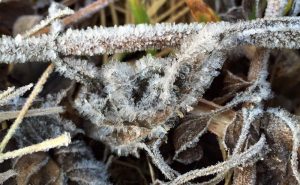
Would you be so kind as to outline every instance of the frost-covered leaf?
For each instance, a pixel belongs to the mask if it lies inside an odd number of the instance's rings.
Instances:
[[[189,112],[177,128],[175,129],[173,137],[175,149],[175,154],[174,159],[183,163],[188,164],[200,159],[202,158],[203,152],[199,142],[201,136],[206,133],[208,129],[215,134],[221,138],[223,137],[225,128],[232,123],[235,119],[236,113],[231,110],[225,111],[219,114],[215,115],[210,115],[209,113],[214,110],[221,107],[211,102],[205,100],[201,100],[196,106],[192,107]]]
[[[216,103],[221,104],[223,104],[227,102],[231,99],[236,96],[236,93],[244,89],[250,85],[252,84],[248,82],[242,78],[234,74],[229,71],[227,71],[224,78],[224,87],[222,90],[222,96],[214,99],[213,101]]]
[[[65,175],[64,174],[65,181],[75,182],[80,185],[87,185],[91,184],[96,185],[103,185],[110,184],[108,181],[108,177],[105,164],[95,159],[90,148],[82,141],[75,141],[67,147],[62,148],[55,150],[55,154],[57,161],[61,167]]]
[[[52,159],[49,154],[40,152],[24,156],[16,160],[14,167],[21,174],[16,180],[19,182],[26,182],[34,184],[41,184],[48,182],[51,184],[57,184],[73,181],[79,184],[87,184],[91,183],[96,184],[107,184],[107,178],[105,165],[95,159],[90,148],[88,148],[84,142],[77,141],[77,142],[72,143],[68,146],[57,149],[53,149],[56,157]],[[55,116],[42,116],[44,117],[26,118],[21,126],[15,136],[16,140],[20,146],[26,146],[41,142],[49,138],[55,137],[66,131],[70,132],[73,136],[78,133],[82,133],[82,131],[77,129],[71,122],[64,121]]]
[[[299,119],[291,115],[285,111],[276,109],[270,109],[262,121],[262,127],[268,138],[268,142],[270,146],[270,150],[269,154],[265,156],[261,164],[258,165],[258,182],[262,184],[298,184],[296,179],[295,172],[292,165],[296,161],[290,161],[296,159],[291,156],[293,156],[292,152],[300,153],[297,147],[295,152],[295,142],[298,140],[294,136],[293,132],[297,132],[297,128],[289,127],[296,123],[299,124]]]
[[[56,137],[64,133],[65,132],[70,132],[72,136],[73,136],[78,133],[83,132],[76,128],[74,124],[69,121],[63,120],[61,119],[57,116],[42,116],[40,117],[36,117],[28,118],[24,119],[23,124],[21,124],[19,129],[17,131],[14,136],[16,139],[20,147],[23,147],[28,146],[32,144],[36,144],[41,142],[47,139]]]
[[[152,130],[164,123],[171,117],[176,106],[170,104],[176,100],[175,93],[168,99],[159,98],[163,92],[162,88],[164,85],[164,72],[175,59],[172,58],[160,59],[148,56],[138,60],[134,66],[125,63],[113,62],[105,66],[101,71],[101,80],[104,87],[83,87],[80,91],[75,101],[76,108],[81,114],[86,116],[95,125],[87,130],[88,135],[96,139],[104,141],[112,146],[125,145],[129,145],[145,139]],[[92,127],[97,127],[92,129]]]

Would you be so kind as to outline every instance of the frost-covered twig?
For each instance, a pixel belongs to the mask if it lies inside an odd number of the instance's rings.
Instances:
[[[1,92],[0,97],[0,106],[2,106],[6,104],[13,99],[22,95],[30,89],[33,85],[34,84],[30,84],[19,88],[15,90],[15,87],[11,87],[6,90],[3,92]]]
[[[300,19],[296,17],[287,17],[285,18],[259,19],[249,22],[227,23],[222,22],[218,23],[203,25],[205,24],[177,24],[179,25],[165,23],[153,25],[139,25],[135,26],[129,25],[110,28],[90,28],[86,30],[69,30],[65,33],[55,37],[48,35],[44,35],[39,37],[23,39],[16,39],[3,36],[0,40],[0,61],[8,63],[13,62],[40,61],[52,61],[60,55],[64,56],[69,55],[89,55],[87,56],[110,53],[130,52],[151,49],[151,48],[158,49],[177,46],[181,43],[182,39],[190,35],[197,33],[203,28],[214,31],[210,33],[206,32],[201,32],[204,38],[208,35],[215,37],[216,41],[222,42],[218,48],[227,50],[240,45],[248,44],[260,47],[275,48],[299,48],[300,34],[299,27],[300,23]],[[204,51],[210,48],[203,48]],[[213,47],[208,44],[206,46]]]
[[[178,177],[174,180],[169,183],[169,185],[176,185],[183,184],[187,182],[196,178],[213,174],[221,172],[226,171],[237,166],[242,165],[242,166],[247,164],[247,162],[254,162],[248,160],[255,158],[255,156],[259,156],[262,151],[266,148],[266,139],[264,135],[262,135],[258,142],[252,146],[244,152],[236,155],[230,159],[221,163],[205,168],[198,170],[193,170],[182,175]]]
[[[69,133],[65,133],[55,138],[46,140],[40,143],[36,144],[26,147],[16,150],[0,154],[0,163],[1,163],[5,160],[10,159],[32,153],[42,151],[47,151],[50,149],[57,147],[66,146],[71,143],[71,138]]]
[[[156,167],[162,172],[167,179],[172,180],[176,178],[176,177],[180,175],[180,173],[174,170],[164,161],[163,157],[160,153],[159,151],[159,147],[161,142],[161,140],[157,140],[150,148],[145,144],[142,143],[138,144],[138,147],[144,149],[151,158]]]
[[[87,18],[88,18],[95,13],[104,8],[108,5],[114,1],[115,0],[98,0],[80,9],[73,14],[64,18],[61,20],[64,25],[67,26],[71,25],[72,24],[77,23]],[[42,34],[49,33],[50,29],[50,27],[45,27],[37,32],[36,34]]]
[[[36,31],[37,32],[51,23],[55,20],[74,13],[74,11],[70,9],[69,8],[57,3],[53,2],[49,8],[49,17],[48,17],[44,20],[42,20],[39,24],[35,26],[31,29],[22,35],[21,37],[28,37],[32,35],[36,34]],[[20,35],[19,36],[20,38]]]

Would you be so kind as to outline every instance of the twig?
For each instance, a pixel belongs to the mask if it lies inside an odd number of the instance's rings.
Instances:
[[[300,48],[300,33],[299,29],[300,23],[300,19],[295,17],[281,18],[259,19],[253,21],[234,23],[227,23],[223,22],[208,24],[176,24],[178,25],[165,23],[153,25],[139,25],[135,26],[131,25],[109,28],[98,27],[92,29],[82,30],[68,30],[64,33],[55,37],[52,35],[43,35],[39,37],[20,39],[3,36],[0,40],[0,61],[8,63],[15,62],[40,61],[44,62],[57,60],[58,56],[65,56],[69,55],[82,56],[86,55],[91,56],[95,55],[139,51],[151,49],[160,49],[168,47],[176,47],[181,44],[183,39],[191,35],[201,32],[201,38],[212,37],[220,45],[218,49],[228,50],[241,45],[254,45],[258,47],[275,48]],[[203,49],[208,49],[206,47],[216,47],[207,44]]]
[[[193,170],[182,175],[178,177],[169,184],[170,185],[176,185],[183,184],[189,181],[198,177],[206,176],[212,174],[229,170],[230,169],[239,165],[244,165],[252,158],[256,155],[257,155],[266,147],[265,145],[266,139],[264,135],[262,135],[259,141],[254,145],[244,152],[240,154],[237,154],[230,159],[219,164],[198,170]]]
[[[112,0],[97,0],[97,1],[90,4],[85,7],[80,9],[73,14],[69,16],[62,19],[63,24],[66,26],[79,22],[89,17],[93,14],[97,12],[108,5],[110,5],[108,4],[114,1]],[[50,29],[50,27],[48,26],[36,32],[36,35],[42,34],[49,33]]]
[[[17,157],[36,152],[42,151],[46,151],[52,148],[64,146],[67,146],[70,142],[71,144],[71,138],[69,133],[65,133],[55,138],[46,140],[40,143],[26,147],[16,150],[4,153],[5,154],[0,154],[0,163],[4,161],[5,160]]]

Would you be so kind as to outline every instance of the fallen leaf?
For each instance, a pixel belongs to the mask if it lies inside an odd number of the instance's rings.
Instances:
[[[220,19],[214,11],[202,0],[186,0],[186,3],[190,9],[193,17],[196,21],[203,22],[215,22],[220,21]]]

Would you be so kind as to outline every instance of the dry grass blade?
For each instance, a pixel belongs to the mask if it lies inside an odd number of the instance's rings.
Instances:
[[[58,114],[63,112],[64,111],[63,107],[52,107],[48,108],[34,109],[28,110],[28,111],[24,117],[42,116],[47,115],[54,114]],[[0,121],[2,121],[16,118],[20,113],[20,111],[2,111],[4,112],[0,112]]]
[[[5,147],[15,132],[18,128],[22,121],[28,110],[35,98],[41,91],[49,76],[54,69],[54,65],[52,64],[50,64],[46,70],[44,72],[38,81],[33,90],[29,96],[13,124],[11,126],[7,133],[1,142],[0,147],[0,152],[2,153],[4,151]]]
[[[24,155],[29,154],[36,152],[43,151],[47,151],[50,149],[63,146],[66,146],[71,143],[71,138],[69,133],[65,133],[55,138],[46,140],[40,143],[26,147],[16,150],[9,152],[3,153],[5,154],[0,154],[0,163],[1,163],[5,160],[14,158],[19,157]]]

